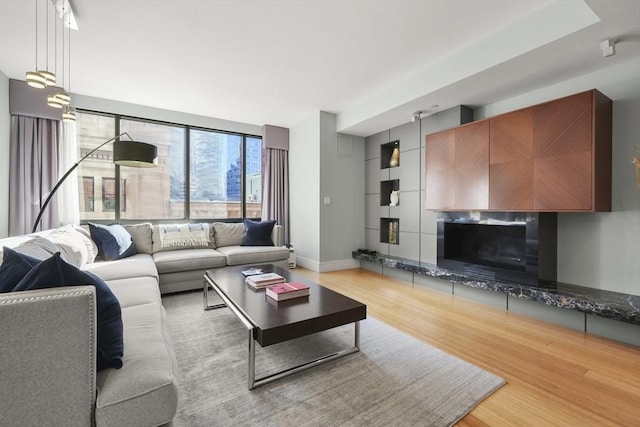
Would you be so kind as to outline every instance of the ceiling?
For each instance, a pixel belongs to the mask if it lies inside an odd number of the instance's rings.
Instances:
[[[71,0],[80,30],[71,32],[71,92],[86,95],[257,125],[268,124],[291,127],[321,110],[336,114],[339,132],[365,136],[409,121],[414,111],[424,111],[423,116],[459,104],[481,106],[596,70],[640,58],[640,0],[214,0]],[[35,69],[35,2],[41,12],[38,68],[45,68],[45,13],[47,0],[0,0],[0,70],[10,78],[23,80],[26,71]],[[609,37],[618,40],[616,56],[602,58],[599,42]],[[53,46],[49,55],[49,69],[53,68]],[[57,75],[62,72],[59,58]]]

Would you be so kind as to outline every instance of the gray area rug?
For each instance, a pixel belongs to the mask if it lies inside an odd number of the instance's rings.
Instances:
[[[174,426],[444,426],[453,425],[484,399],[505,383],[501,378],[443,352],[370,317],[361,323],[360,352],[345,357],[249,391],[247,385],[248,332],[227,308],[203,311],[201,291],[163,297],[175,346],[179,368],[178,379],[180,398]],[[256,371],[258,377],[352,345],[354,326],[349,325],[289,342],[263,348],[256,344]]]

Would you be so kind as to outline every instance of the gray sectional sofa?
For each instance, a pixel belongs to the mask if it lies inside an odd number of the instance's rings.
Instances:
[[[272,235],[275,246],[242,246],[243,224],[215,223],[211,225],[211,239],[207,246],[161,247],[158,237],[159,226],[148,224],[126,225],[138,254],[113,261],[92,261],[92,243],[86,230],[72,227],[0,240],[0,247],[8,246],[18,251],[31,241],[49,238],[55,241],[63,257],[80,263],[79,268],[90,272],[103,279],[121,304],[124,344],[123,366],[119,369],[109,368],[96,372],[96,317],[95,288],[91,286],[66,287],[0,294],[1,341],[0,352],[0,397],[3,408],[0,412],[0,425],[154,426],[169,423],[174,417],[178,401],[176,378],[177,366],[165,313],[160,294],[202,288],[203,273],[208,269],[241,264],[273,263],[287,266],[289,250],[282,245],[281,226],[275,226]],[[86,249],[79,248],[81,240]],[[57,240],[49,236],[57,233]]]

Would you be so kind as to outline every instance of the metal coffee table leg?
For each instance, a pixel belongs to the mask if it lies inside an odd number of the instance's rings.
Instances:
[[[360,321],[354,322],[354,346],[332,353],[325,355],[313,360],[272,374],[256,379],[255,376],[255,341],[253,338],[253,329],[249,330],[249,346],[248,365],[249,389],[251,390],[255,388],[308,369],[351,354],[359,351],[360,325]]]

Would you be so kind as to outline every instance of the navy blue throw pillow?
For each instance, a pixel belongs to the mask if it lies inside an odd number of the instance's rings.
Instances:
[[[58,252],[50,258],[41,262],[30,271],[16,286],[12,291],[21,291],[70,286],[93,285],[96,289],[97,319],[97,371],[107,368],[121,368],[123,352],[123,327],[121,315],[121,308],[119,302],[104,281],[91,273],[80,270],[62,260]]]
[[[271,236],[272,231],[276,222],[275,220],[257,222],[249,220],[244,220],[245,230],[245,235],[243,239],[242,246],[274,246]]]
[[[91,237],[99,248],[99,252],[108,260],[114,260],[128,257],[136,254],[136,249],[131,236],[124,227],[118,224],[104,225],[100,224],[88,223]]]
[[[41,261],[33,257],[19,253],[7,247],[3,247],[3,260],[0,266],[0,293],[4,293],[11,292],[15,287],[29,272],[34,266],[38,265]]]

